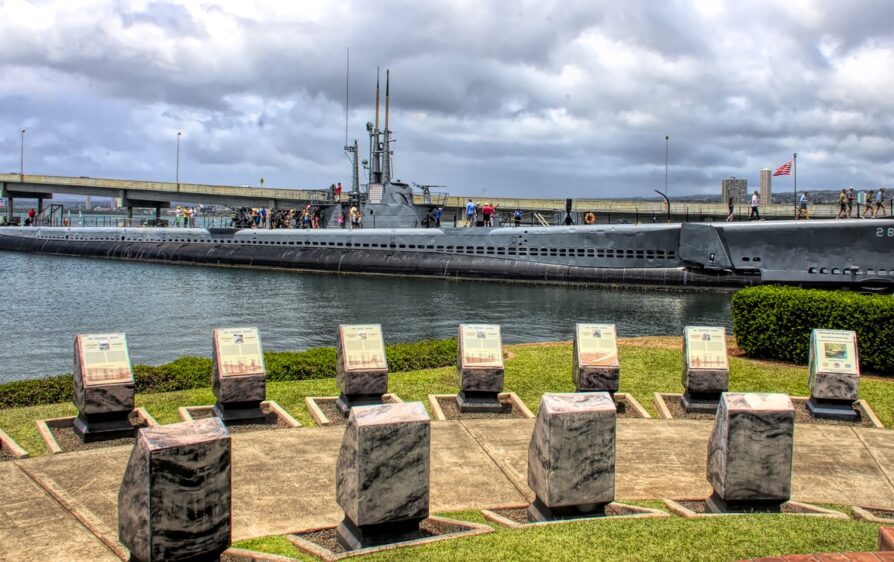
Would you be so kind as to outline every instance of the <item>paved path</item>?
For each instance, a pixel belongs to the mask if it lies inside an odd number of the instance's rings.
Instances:
[[[83,560],[114,560],[127,554],[117,542],[117,492],[131,448],[115,447],[2,463],[0,471],[0,559]],[[233,434],[234,540],[286,532],[314,526],[336,524],[343,516],[335,501],[335,466],[343,427],[294,429]],[[526,484],[528,442],[534,420],[470,420],[463,422],[432,422],[431,507],[433,513],[522,503],[532,495]],[[894,431],[888,430],[800,424],[796,427],[793,496],[797,500],[894,507]],[[710,491],[705,475],[707,441],[712,421],[618,419],[616,496],[621,499],[705,497]]]

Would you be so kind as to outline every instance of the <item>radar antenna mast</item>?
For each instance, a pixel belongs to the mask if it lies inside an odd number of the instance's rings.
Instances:
[[[359,154],[358,140],[354,139],[353,145],[348,145],[349,115],[349,85],[350,63],[350,47],[347,48],[346,69],[346,92],[345,115],[345,144],[344,149],[351,161],[352,169],[352,183],[351,192],[355,194],[359,194],[359,164],[358,160]]]

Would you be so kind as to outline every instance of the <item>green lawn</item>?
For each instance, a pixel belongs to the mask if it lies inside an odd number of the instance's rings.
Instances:
[[[574,390],[571,378],[571,346],[566,344],[536,346],[506,346],[512,356],[506,361],[505,388],[516,392],[532,411],[537,412],[541,395],[547,392],[569,392]],[[652,415],[656,415],[652,400],[654,392],[682,392],[680,377],[683,353],[675,349],[637,347],[622,344],[620,349],[621,369],[621,391],[631,393]],[[794,395],[807,396],[807,368],[730,357],[731,390],[784,392]],[[45,454],[45,449],[35,427],[35,420],[77,414],[74,406],[69,403],[0,410],[0,427],[34,456]],[[435,369],[391,374],[388,387],[406,401],[421,400],[428,407],[427,394],[457,392],[454,369],[450,368]],[[304,403],[305,396],[329,396],[337,394],[334,378],[302,381],[268,383],[268,398],[276,401],[306,426],[313,423]],[[137,395],[137,405],[145,407],[161,424],[179,422],[177,407],[214,403],[210,388],[177,392]],[[860,384],[860,396],[866,399],[887,428],[894,426],[894,379],[864,378]]]
[[[511,560],[690,561],[733,561],[747,558],[800,553],[863,551],[877,550],[878,526],[874,524],[788,515],[748,515],[688,520],[680,518],[625,520],[585,522],[511,530],[495,526],[495,533],[406,549],[397,549],[363,557],[367,560],[425,560],[436,561]],[[236,547],[289,556],[301,560],[313,560],[301,553],[283,537],[273,536],[238,542]],[[454,518],[489,524],[478,512],[445,514]]]
[[[497,529],[495,533],[406,550],[392,550],[368,558],[378,560],[531,560],[550,559],[583,560],[736,560],[744,558],[796,553],[874,550],[877,546],[877,525],[852,521],[842,521],[784,515],[753,515],[688,521],[680,518],[587,522],[514,530]],[[542,393],[572,391],[570,344],[537,346],[508,346],[511,356],[507,361],[505,387],[516,392],[536,413]],[[681,352],[675,349],[621,345],[621,390],[632,394],[655,416],[652,400],[653,392],[680,392]],[[730,361],[732,390],[783,392],[807,396],[807,367],[783,365],[732,357]],[[0,411],[0,426],[33,455],[46,454],[35,427],[35,420],[76,414],[72,404],[58,404]],[[389,386],[405,400],[421,400],[428,408],[427,394],[457,392],[453,368],[437,369],[391,374]],[[306,426],[313,423],[303,401],[306,396],[332,396],[338,392],[333,379],[268,383],[268,398],[275,400]],[[211,388],[187,391],[137,395],[137,401],[162,423],[179,422],[177,407],[213,403]],[[860,384],[860,395],[868,401],[887,428],[894,426],[894,379],[864,378]],[[245,540],[234,546],[306,559],[282,536]],[[483,522],[478,512],[451,513],[450,517]],[[656,502],[635,502],[656,506]]]

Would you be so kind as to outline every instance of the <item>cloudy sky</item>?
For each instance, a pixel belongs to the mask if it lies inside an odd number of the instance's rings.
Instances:
[[[25,173],[174,181],[177,131],[182,131],[181,182],[258,185],[311,188],[351,179],[345,154],[345,49],[351,47],[349,134],[367,150],[364,124],[373,117],[376,67],[391,68],[396,177],[421,183],[446,184],[451,193],[513,196],[596,197],[644,196],[664,187],[665,135],[669,135],[670,194],[718,192],[721,178],[735,175],[756,186],[760,168],[780,166],[798,152],[799,188],[889,185],[894,177],[894,1],[741,0],[511,1],[290,1],[210,0],[192,2],[0,0],[0,171],[19,171],[19,131],[25,127]],[[777,178],[776,189],[790,190],[790,178]]]

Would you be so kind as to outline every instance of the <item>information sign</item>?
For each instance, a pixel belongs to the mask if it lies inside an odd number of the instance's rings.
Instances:
[[[339,325],[339,331],[343,353],[344,369],[348,371],[367,370],[387,370],[387,365],[382,330],[380,325]]]
[[[125,333],[112,333],[110,334],[90,334],[77,336],[77,346],[80,356],[80,368],[85,386],[93,386],[128,383],[133,382],[133,377]]]
[[[579,367],[606,366],[615,367],[619,366],[615,324],[584,324],[578,323],[576,327],[576,341]]]
[[[467,368],[503,368],[503,360],[500,325],[465,324],[459,326],[459,334],[461,339],[462,359],[462,367]]]
[[[217,363],[218,373],[221,378],[255,375],[265,375],[265,368],[263,354],[258,328],[228,328],[214,330],[214,338],[217,356]]]
[[[857,352],[856,333],[852,331],[813,329],[811,336],[810,372],[854,374],[859,376],[859,362]]]
[[[728,370],[728,363],[725,328],[719,327],[690,327],[685,328],[686,360],[689,369],[719,369]]]

